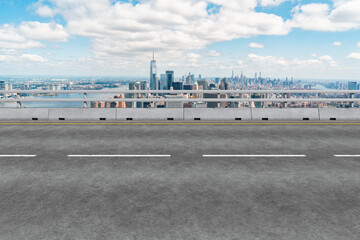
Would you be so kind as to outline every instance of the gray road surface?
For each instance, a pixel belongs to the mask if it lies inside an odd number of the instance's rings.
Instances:
[[[260,240],[303,239],[360,239],[360,157],[334,157],[334,155],[360,155],[360,125],[131,125],[0,125],[0,155],[37,155],[31,158],[0,157],[0,240],[51,240],[56,239],[73,240],[104,240],[117,239],[121,240],[190,239]],[[69,155],[172,155],[164,158],[110,158],[102,157],[68,158]],[[306,155],[306,157],[282,158],[278,157],[242,158],[205,158],[203,155]]]

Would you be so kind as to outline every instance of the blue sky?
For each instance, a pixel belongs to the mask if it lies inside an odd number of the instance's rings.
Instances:
[[[159,75],[167,70],[174,70],[178,78],[189,72],[211,77],[229,76],[232,70],[239,75],[242,71],[249,76],[253,76],[257,72],[262,72],[263,76],[278,78],[291,77],[297,78],[358,80],[360,75],[360,16],[360,0],[308,0],[161,0],[127,1],[93,0],[2,0],[0,4],[0,75],[81,75],[92,76],[100,75],[123,76],[148,76],[152,50],[155,49]]]

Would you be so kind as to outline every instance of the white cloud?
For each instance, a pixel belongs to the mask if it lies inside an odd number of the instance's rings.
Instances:
[[[35,40],[61,41],[66,41],[68,36],[64,29],[61,25],[52,23],[28,22],[22,22],[18,27],[8,24],[0,25],[0,48],[18,49],[39,48],[44,47],[44,44]]]
[[[323,55],[325,56],[320,56],[319,59],[322,60],[328,61],[332,61],[334,59],[332,57],[328,55]]]
[[[63,42],[67,41],[68,36],[69,36],[65,31],[62,25],[57,24],[53,23],[28,22],[27,22],[22,22],[19,26],[18,28],[20,33],[24,36],[30,39],[41,40],[54,41]]]
[[[39,55],[32,54],[28,54],[22,53],[15,51],[3,51],[2,50],[3,54],[0,54],[0,62],[5,62],[24,63],[42,63],[47,62],[47,59],[46,59]]]
[[[248,57],[249,61],[259,64],[262,66],[266,66],[268,67],[275,66],[278,68],[300,68],[318,65],[322,62],[318,59],[301,60],[297,59],[293,59],[289,60],[282,57],[268,56],[261,56],[254,54],[249,54]]]
[[[221,56],[221,53],[214,50],[210,50],[212,51],[209,51],[205,54],[208,56],[213,57],[217,57]]]
[[[253,43],[251,43],[247,46],[250,48],[264,48],[266,47],[262,44],[252,42]]]
[[[342,46],[342,43],[340,42],[335,42],[334,41],[333,46],[337,46],[336,47]]]
[[[189,53],[188,52],[187,57],[193,59],[198,59],[202,57],[200,54],[193,53]]]
[[[360,27],[360,0],[335,0],[333,10],[330,5],[326,3],[313,3],[302,5],[296,6],[293,10],[294,15],[292,20],[288,20],[287,24],[291,27],[301,28],[306,30],[325,31],[335,32],[338,31],[345,31],[353,29],[356,29]]]
[[[330,65],[332,67],[338,67],[338,65],[336,61],[329,55],[323,55],[325,56],[320,56],[319,59],[320,60],[324,63],[326,63]]]
[[[16,28],[13,25],[5,24],[1,26],[0,27],[0,48],[21,49],[30,48],[34,48],[43,47],[42,43],[31,40],[20,34]]]
[[[50,7],[45,5],[42,5],[38,7],[36,11],[37,14],[42,17],[54,17],[55,13],[54,12]]]
[[[352,53],[348,55],[347,58],[350,59],[355,59],[360,60],[360,53]]]
[[[249,62],[255,63],[256,64],[260,67],[279,69],[291,69],[312,68],[316,68],[320,66],[338,67],[337,66],[336,60],[335,62],[332,57],[328,55],[322,56],[316,59],[307,59],[303,60],[295,59],[287,59],[282,57],[270,56],[261,56],[254,54],[249,54],[248,57]]]
[[[260,0],[260,4],[263,6],[276,6],[282,4],[284,2],[289,0]]]
[[[357,45],[357,47],[360,47],[360,42],[358,42]]]
[[[9,55],[4,55],[0,54],[0,62],[15,62],[16,60],[17,59],[13,56]]]
[[[44,8],[46,1],[37,9],[39,14],[50,15],[54,13],[61,14],[67,22],[66,30],[71,34],[92,38],[92,49],[96,56],[104,58],[117,57],[145,58],[144,52],[150,52],[154,49],[171,59],[178,57],[180,52],[184,53],[205,48],[211,43],[261,35],[285,35],[290,31],[282,18],[273,14],[255,12],[255,7],[259,4],[258,0],[211,0],[207,1],[193,0],[147,0],[135,5],[125,2],[105,0],[79,0],[75,1],[67,0],[48,0],[51,4],[50,11]],[[217,12],[209,14],[207,8],[209,2],[221,5],[221,9]],[[263,5],[276,5],[284,1],[273,0],[259,2]],[[171,52],[177,52],[176,56],[169,54]]]
[[[32,54],[22,54],[20,57],[21,60],[23,60],[31,62],[37,62],[41,63],[42,62],[46,62],[47,60],[41,56]]]

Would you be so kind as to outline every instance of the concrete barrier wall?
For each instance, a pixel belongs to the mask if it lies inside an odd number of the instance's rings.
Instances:
[[[330,108],[321,108],[320,110],[319,108],[320,114],[320,120],[329,120],[333,118],[336,118],[336,120],[360,120],[360,109],[353,109],[355,108],[350,109]]]
[[[117,120],[122,121],[131,119],[135,121],[138,120],[167,120],[171,119],[180,121],[183,120],[191,121],[200,119],[201,120],[228,121],[241,120],[246,121],[253,120],[257,121],[265,119],[272,120],[302,120],[306,119],[313,120],[360,120],[360,109],[342,109],[338,108],[306,109],[294,109],[290,108],[284,109],[252,109],[248,108],[234,109],[215,109],[205,108],[189,109],[185,108],[163,109],[96,109],[74,108],[0,108],[0,120],[24,120],[26,121],[35,119],[40,120],[50,120],[57,121],[61,119],[70,120],[90,120],[97,121],[101,119],[113,121]]]
[[[253,108],[252,111],[252,120],[262,120],[266,118],[271,121],[272,120],[302,120],[306,119],[313,120],[318,120],[320,119],[319,114],[319,109],[315,108],[298,108],[270,109],[265,109]]]
[[[31,119],[36,118],[39,120],[48,120],[49,118],[49,109],[45,108],[21,108],[23,109],[17,108],[0,108],[0,120],[33,120]]]
[[[251,109],[249,108],[229,109],[213,108],[185,108],[184,111],[184,120],[193,120],[197,119],[204,120],[226,120],[230,121],[239,120],[251,120]]]
[[[152,108],[146,109],[128,109],[126,108],[120,109],[121,108],[117,109],[117,120],[126,120],[130,118],[136,121],[137,120],[166,120],[170,119],[177,120],[183,120],[183,110],[182,108],[178,108],[150,109]]]
[[[116,120],[116,109],[101,109],[79,108],[52,108],[50,109],[49,110],[49,120],[60,120],[58,119],[63,118],[66,120],[100,120],[100,118],[104,118],[107,120]]]

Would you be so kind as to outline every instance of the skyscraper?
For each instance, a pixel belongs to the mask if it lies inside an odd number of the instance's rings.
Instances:
[[[167,75],[165,74],[160,74],[159,90],[167,90]]]
[[[166,71],[167,81],[167,89],[165,90],[170,90],[171,86],[172,88],[172,84],[174,81],[174,71]]]
[[[191,77],[191,83],[194,84],[195,82],[195,75],[193,74],[189,77]]]
[[[191,85],[191,76],[190,75],[186,77],[186,85]]]
[[[5,90],[5,87],[6,85],[4,80],[0,80],[0,90]]]
[[[134,104],[135,106],[134,102],[126,102],[126,107],[129,108],[134,108]],[[129,90],[136,90],[135,87],[135,83],[131,82],[133,83],[129,83]],[[126,94],[125,98],[134,98],[134,94],[133,93],[130,93]]]
[[[348,82],[348,90],[357,90],[357,82]]]
[[[183,83],[181,82],[173,82],[172,84],[173,90],[183,90]]]
[[[220,84],[219,87],[220,90],[229,90],[229,86],[228,82],[226,78],[225,78],[223,79],[222,80]]]
[[[5,90],[5,87],[6,85],[4,80],[0,80],[0,90]],[[4,94],[0,94],[0,96],[4,96]]]
[[[159,86],[158,88],[157,73],[157,69],[155,57],[155,53],[153,51],[153,58],[150,63],[150,90],[158,90]]]

